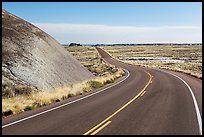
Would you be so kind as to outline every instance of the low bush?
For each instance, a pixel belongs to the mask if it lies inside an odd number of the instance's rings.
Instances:
[[[125,71],[123,74],[122,72],[122,76],[125,76],[126,75]]]
[[[92,88],[98,88],[103,86],[103,84],[97,81],[93,80],[92,80],[88,82]]]
[[[32,90],[32,88],[28,86],[18,85],[15,87],[15,94],[19,95],[20,94],[30,94]]]
[[[105,84],[109,84],[114,82],[113,79],[109,79],[111,80],[107,80],[106,79]]]
[[[8,110],[4,112],[2,112],[2,116],[8,116],[13,114],[13,111],[12,110]]]
[[[14,86],[11,84],[7,84],[9,85],[4,85],[6,86],[2,87],[2,96],[7,97],[13,97],[15,95],[14,92]]]
[[[34,105],[29,105],[25,107],[24,110],[24,111],[33,110],[35,108]]]
[[[18,113],[23,111],[22,107],[18,105],[15,105],[13,108],[13,113]]]
[[[72,93],[69,93],[68,96],[68,98],[72,97],[76,94]]]
[[[60,102],[60,99],[58,99],[54,98],[56,99],[51,99],[51,103],[54,102]]]

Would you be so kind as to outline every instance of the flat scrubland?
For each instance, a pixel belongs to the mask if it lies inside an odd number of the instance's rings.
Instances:
[[[147,67],[154,68],[166,69],[185,73],[198,78],[202,80],[202,45],[170,45],[148,46],[144,46],[140,45],[142,46],[101,46],[101,49],[102,48],[108,52],[115,58],[127,63],[135,65]]]
[[[95,47],[91,46],[73,46],[69,47],[65,47],[65,49],[66,49],[81,63],[85,68],[91,72],[96,76],[106,76],[111,75],[118,71],[119,69],[116,67],[112,65],[109,65],[103,62]]]
[[[17,90],[22,94],[18,94],[10,96],[2,96],[2,115],[3,117],[14,114],[19,113],[30,110],[47,105],[51,104],[52,103],[61,101],[77,95],[81,95],[86,92],[88,92],[92,90],[114,82],[116,79],[121,77],[125,75],[124,71],[112,65],[104,63],[101,58],[97,51],[94,47],[88,46],[75,46],[73,47],[65,47],[65,49],[71,53],[81,64],[96,76],[95,78],[90,80],[84,81],[80,83],[74,84],[68,84],[62,87],[57,88],[47,91],[37,91],[31,92],[33,91],[26,92],[28,89],[31,90],[30,88],[19,85],[17,87],[15,90]],[[3,90],[7,90],[4,92],[9,92],[13,87],[8,86]]]

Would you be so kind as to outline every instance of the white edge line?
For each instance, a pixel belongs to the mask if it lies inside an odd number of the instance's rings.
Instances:
[[[129,71],[123,68],[122,69],[126,71],[128,75],[122,80],[110,86],[100,90],[88,95],[72,101],[61,105],[50,109],[36,114],[30,116],[19,120],[13,122],[5,125],[1,127],[3,128],[13,125],[20,122],[24,121],[28,119],[31,119],[32,118],[43,114],[57,109],[68,105],[73,103],[84,99],[99,93],[112,87],[122,82],[127,79],[130,75]]]
[[[194,94],[192,90],[189,85],[188,85],[186,81],[183,80],[183,79],[176,75],[169,72],[164,71],[159,69],[155,69],[157,70],[162,71],[166,73],[170,74],[180,79],[188,88],[192,96],[195,108],[198,122],[200,135],[202,135],[202,120],[200,112],[198,107],[198,103],[197,102]],[[156,68],[152,68],[154,69]]]

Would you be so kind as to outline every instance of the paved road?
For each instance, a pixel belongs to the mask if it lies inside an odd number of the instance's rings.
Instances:
[[[61,102],[32,111],[30,111],[3,119],[2,134],[38,134],[42,135],[46,134],[51,135],[70,135],[74,134],[81,135],[143,135],[193,135],[201,134],[202,122],[200,114],[202,111],[202,81],[180,73],[163,71],[138,67],[122,63],[112,58],[105,52],[99,48],[97,48],[104,60],[110,63],[126,69],[127,75],[110,86],[105,87]],[[190,89],[192,90],[198,103],[197,110]]]

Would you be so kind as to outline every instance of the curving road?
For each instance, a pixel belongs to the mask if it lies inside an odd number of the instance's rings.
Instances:
[[[120,79],[115,83],[97,90],[89,92],[80,96],[74,97],[65,101],[59,102],[55,104],[13,116],[5,118],[2,122],[2,135],[15,134],[20,134],[59,135],[69,135],[73,134],[82,135],[158,135],[197,135],[202,134],[202,121],[201,117],[202,107],[202,81],[192,77],[180,73],[167,71],[162,71],[154,69],[143,68],[125,64],[118,61],[110,57],[106,52],[99,48],[97,49],[105,61],[125,69],[127,74],[125,77]]]

